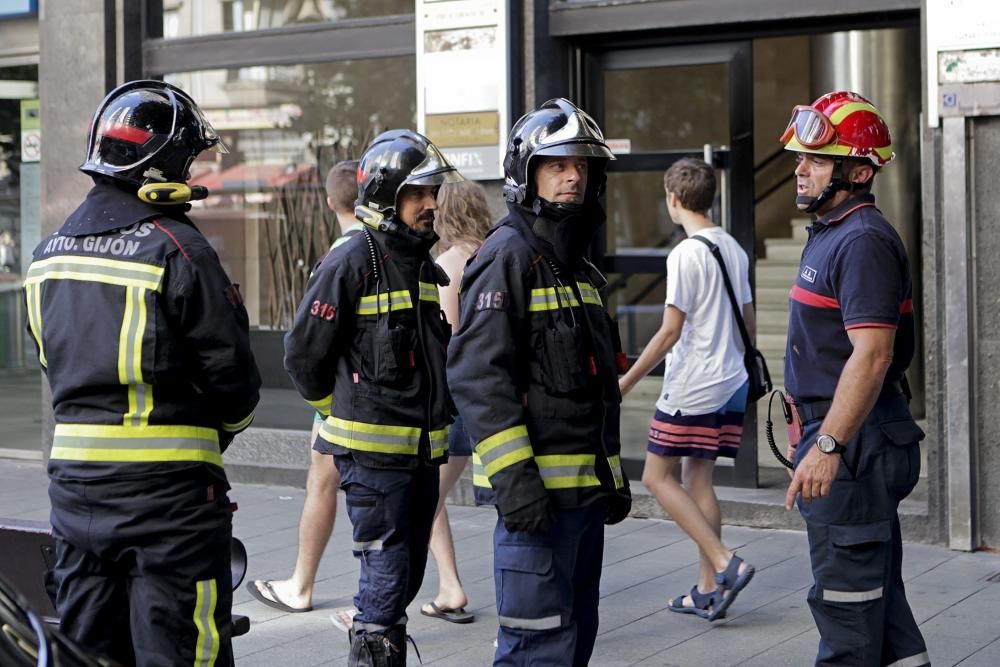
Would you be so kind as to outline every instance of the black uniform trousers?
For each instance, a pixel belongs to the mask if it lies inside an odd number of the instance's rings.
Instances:
[[[360,561],[359,589],[353,600],[358,611],[353,621],[353,630],[358,635],[382,631],[396,625],[405,625],[407,621],[406,609],[416,596],[422,584],[427,560],[429,540],[439,494],[439,466],[422,463],[413,469],[367,467],[358,463],[349,455],[335,455],[335,464],[341,475],[341,487],[345,492],[347,511],[353,530],[353,553]]]
[[[913,421],[905,396],[896,392],[881,396],[856,436],[847,445],[829,495],[808,504],[799,499],[798,506],[807,526],[814,583],[807,598],[821,637],[816,665],[919,667],[929,664],[926,646],[907,602],[902,577],[902,549],[898,505],[916,486],[920,469],[919,442],[924,435]],[[822,422],[817,420],[805,424],[802,445],[796,455],[796,465],[812,447]]]
[[[213,476],[198,468],[156,476],[120,477],[88,481],[52,480],[50,484],[51,516],[57,558],[54,572],[62,631],[91,651],[126,666],[153,667],[232,665],[231,632],[231,576],[230,561],[232,515],[224,477]]]

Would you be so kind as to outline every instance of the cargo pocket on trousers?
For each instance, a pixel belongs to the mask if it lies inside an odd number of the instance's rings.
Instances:
[[[553,571],[552,549],[548,546],[499,544],[495,553],[495,563],[499,576],[497,584],[498,620],[500,625],[507,629],[543,631],[562,627],[562,618],[560,597]]]
[[[832,545],[830,559],[818,580],[823,601],[833,603],[863,603],[883,598],[884,575],[887,570],[891,529],[889,519],[869,523],[837,525],[829,525],[829,538]]]
[[[926,435],[912,419],[899,420],[882,422],[878,425],[890,446],[885,450],[886,484],[889,491],[897,502],[908,495],[918,483],[921,464],[919,443]]]
[[[381,551],[383,547],[383,539],[386,533],[386,525],[383,495],[372,489],[355,483],[344,486],[348,515],[352,525],[353,537],[353,550],[356,554],[372,551]]]

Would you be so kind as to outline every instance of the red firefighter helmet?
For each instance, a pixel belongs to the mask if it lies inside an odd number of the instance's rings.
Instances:
[[[877,168],[887,164],[894,158],[889,128],[880,113],[870,101],[858,93],[846,91],[835,91],[823,95],[811,105],[799,105],[794,108],[788,125],[780,139],[786,150],[840,157],[857,157],[869,159]]]

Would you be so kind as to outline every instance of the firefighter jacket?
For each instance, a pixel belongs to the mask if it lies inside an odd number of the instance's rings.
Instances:
[[[615,494],[629,496],[629,487],[621,466],[619,434],[621,396],[618,387],[620,341],[616,323],[608,316],[598,291],[606,282],[597,270],[585,260],[573,268],[560,265],[550,247],[532,232],[533,214],[521,206],[509,205],[510,214],[497,224],[465,269],[460,299],[461,325],[449,348],[448,377],[452,394],[470,437],[477,443],[473,459],[474,485],[478,504],[496,504],[504,515],[548,495],[556,508],[578,507]]]
[[[447,276],[432,260],[428,251],[437,239],[418,236],[405,229],[391,232],[368,228],[329,252],[311,278],[292,325],[285,337],[285,367],[300,394],[325,418],[314,448],[321,453],[337,455],[349,454],[361,465],[378,468],[413,468],[422,463],[440,464],[446,460],[448,432],[454,410],[446,387],[445,364],[450,328],[439,307],[438,284],[447,284]]]
[[[260,379],[250,346],[247,314],[237,288],[227,277],[213,248],[180,209],[148,205],[131,193],[100,179],[59,231],[41,242],[26,273],[25,286],[29,331],[50,384],[56,425],[48,470],[53,478],[84,479],[120,475],[159,474],[200,465],[222,474],[222,451],[235,434],[250,425],[259,396]]]

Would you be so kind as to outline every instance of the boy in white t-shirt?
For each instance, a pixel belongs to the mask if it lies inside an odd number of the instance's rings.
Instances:
[[[664,174],[667,209],[672,221],[682,226],[688,237],[674,248],[667,258],[667,294],[662,324],[631,369],[619,381],[623,396],[665,356],[664,384],[651,425],[642,480],[664,509],[699,546],[701,561],[699,580],[689,593],[671,600],[670,611],[695,614],[712,621],[722,618],[740,590],[746,587],[755,570],[721,543],[721,513],[713,485],[713,465],[718,456],[736,457],[740,442],[748,389],[747,374],[743,363],[744,349],[720,268],[707,245],[692,237],[697,235],[719,246],[749,333],[754,336],[754,315],[748,276],[748,256],[734,239],[706,216],[715,196],[716,182],[713,168],[701,160],[686,158],[674,163]]]

